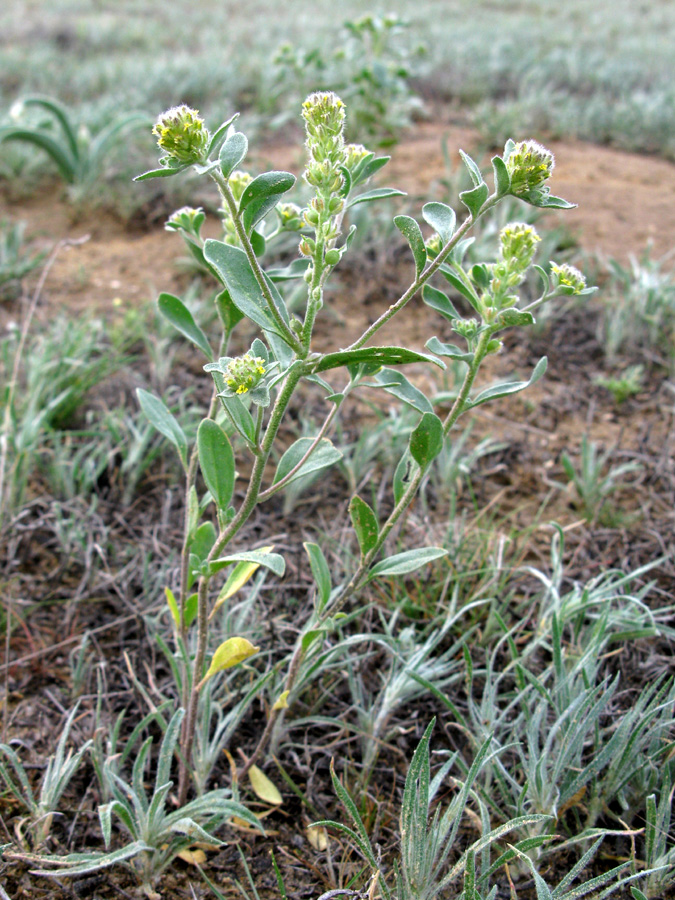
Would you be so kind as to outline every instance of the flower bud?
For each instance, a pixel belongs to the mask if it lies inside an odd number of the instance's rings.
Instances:
[[[227,366],[224,374],[226,387],[233,393],[239,395],[244,394],[255,388],[261,381],[266,372],[265,361],[260,357],[254,357],[249,352],[242,356],[231,360]]]
[[[325,254],[325,261],[327,265],[334,266],[340,261],[340,254],[339,250],[332,248],[334,249],[327,250]]]
[[[366,147],[361,144],[355,144],[347,144],[344,148],[345,155],[344,160],[344,164],[346,168],[353,172],[363,159],[370,154]]]
[[[228,185],[236,202],[239,203],[246,187],[250,184],[253,179],[250,173],[240,170],[235,170],[230,174],[228,181]]]
[[[166,230],[182,230],[199,237],[199,231],[204,221],[205,217],[202,207],[196,208],[185,206],[173,212],[167,221],[165,226]]]
[[[535,190],[541,190],[545,183],[551,176],[554,166],[554,157],[552,153],[534,140],[516,143],[505,162],[511,178],[511,193],[517,196],[523,195]]]
[[[428,254],[431,259],[435,259],[442,249],[443,243],[440,237],[437,233],[433,233],[425,242],[425,246]]]
[[[210,141],[210,135],[197,111],[185,105],[181,105],[170,109],[160,116],[153,128],[153,132],[158,138],[158,145],[168,156],[183,164],[204,163]]]
[[[303,211],[300,207],[293,203],[279,203],[275,209],[280,221],[281,228],[287,231],[297,231],[301,229],[303,224],[302,219]]]
[[[564,288],[564,293],[571,295],[577,295],[582,293],[587,287],[586,279],[580,271],[574,267],[568,264],[559,265],[551,262],[551,273],[555,287]]]
[[[307,97],[302,106],[302,114],[308,136],[316,139],[317,143],[322,144],[331,138],[342,136],[345,120],[345,104],[334,92],[316,92]]]
[[[508,264],[510,270],[522,273],[530,266],[536,251],[536,244],[541,240],[536,231],[532,226],[522,223],[510,223],[503,228],[500,233],[500,240],[501,246],[500,251],[501,259]]]

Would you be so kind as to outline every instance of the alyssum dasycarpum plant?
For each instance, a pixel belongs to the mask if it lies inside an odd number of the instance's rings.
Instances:
[[[533,141],[506,144],[504,155],[493,158],[494,190],[490,190],[474,160],[462,153],[474,186],[459,196],[468,213],[459,224],[452,209],[438,201],[425,204],[421,215],[434,232],[425,243],[419,223],[407,215],[394,218],[412,251],[415,274],[410,286],[349,347],[319,353],[312,340],[327,281],[348,250],[352,228],[343,239],[345,220],[351,206],[402,193],[388,188],[359,190],[389,159],[344,142],[345,106],[334,93],[315,93],[303,103],[308,159],[303,178],[312,195],[305,209],[283,200],[296,182],[291,173],[272,171],[253,177],[239,169],[248,149],[247,138],[234,128],[235,116],[211,134],[196,111],[181,105],[160,116],[154,130],[163,153],[159,167],[139,178],[170,177],[190,168],[215,180],[223,202],[224,240],[202,240],[203,211],[185,208],[172,215],[168,227],[181,233],[192,253],[221,283],[215,301],[221,327],[215,347],[180,298],[163,293],[157,302],[162,315],[202,353],[214,384],[209,407],[192,446],[179,423],[159,396],[139,390],[139,402],[151,422],[176,447],[185,475],[185,525],[178,586],[165,590],[174,630],[174,652],[168,656],[179,696],[170,722],[161,719],[165,734],[153,798],[141,791],[150,744],[134,767],[133,811],[116,769],[110,769],[109,790],[121,788],[116,801],[99,810],[108,843],[113,812],[133,839],[127,847],[95,858],[73,858],[74,871],[143,858],[143,883],[150,886],[167,861],[160,851],[166,830],[164,803],[170,786],[170,755],[179,761],[178,808],[168,822],[196,835],[221,823],[239,805],[226,803],[222,792],[205,792],[205,761],[199,761],[198,720],[206,707],[200,696],[225,672],[259,651],[244,635],[232,634],[215,648],[213,617],[261,566],[282,577],[285,559],[270,548],[241,551],[231,547],[255,509],[299,478],[337,463],[342,455],[328,437],[349,396],[359,388],[380,389],[410,405],[419,415],[394,474],[392,510],[383,522],[363,498],[351,496],[349,511],[359,547],[358,564],[336,585],[320,546],[307,541],[305,548],[315,585],[312,614],[302,626],[260,739],[238,775],[248,772],[278,733],[274,728],[299,695],[315,657],[351,598],[360,595],[374,578],[402,576],[445,554],[443,548],[423,546],[377,560],[461,415],[479,405],[522,390],[544,375],[546,360],[542,358],[527,381],[508,381],[473,392],[484,358],[501,350],[500,332],[533,323],[536,307],[557,296],[588,293],[582,274],[566,265],[540,269],[542,296],[522,308],[516,291],[533,262],[538,236],[532,227],[518,222],[502,228],[497,262],[463,267],[471,226],[505,197],[514,196],[538,207],[568,208],[572,204],[551,195],[547,184],[553,169],[553,154]],[[371,341],[417,295],[445,319],[465,345],[460,347],[429,337],[426,354],[400,346],[372,346]],[[309,382],[324,392],[327,412],[315,435],[301,437],[282,454],[270,479],[269,467],[284,420],[300,387]],[[445,367],[444,358],[464,365],[463,379],[451,408],[437,415],[430,400],[399,369],[411,363]],[[299,234],[299,256],[283,269],[264,270],[261,260],[269,243],[290,231]],[[259,334],[245,353],[229,356],[232,333],[243,319],[256,326]],[[291,314],[280,290],[295,280],[303,288],[304,302],[298,314]],[[471,316],[461,316],[448,296],[430,281],[442,277],[471,307]],[[247,456],[250,470],[242,501],[234,502],[238,456]],[[326,381],[327,372],[342,378],[338,385]],[[188,802],[191,782],[200,797]],[[207,491],[200,497],[199,469]],[[230,569],[224,585],[219,574]]]
[[[243,769],[253,764],[265,747],[278,717],[295,698],[302,661],[315,641],[329,633],[348,600],[378,576],[401,575],[445,554],[439,547],[419,548],[376,561],[392,530],[413,501],[429,467],[463,412],[489,401],[522,390],[542,376],[547,362],[542,358],[527,381],[503,383],[472,393],[482,360],[501,349],[500,332],[533,323],[535,309],[555,296],[589,293],[582,275],[568,264],[539,271],[543,286],[540,298],[521,309],[516,291],[533,262],[538,236],[532,227],[515,222],[502,229],[497,262],[462,267],[472,225],[510,194],[540,208],[568,208],[572,205],[548,192],[554,162],[552,154],[534,141],[508,142],[503,156],[493,158],[494,188],[491,192],[474,160],[462,153],[474,186],[459,196],[469,214],[458,224],[452,208],[434,201],[425,205],[421,213],[434,232],[426,242],[418,223],[410,216],[397,216],[394,223],[408,241],[415,264],[415,280],[349,347],[322,354],[313,347],[313,334],[329,277],[348,251],[351,232],[342,237],[350,207],[400,193],[386,188],[358,191],[389,159],[344,142],[345,106],[334,93],[315,93],[302,104],[308,160],[303,179],[313,195],[304,209],[282,200],[296,183],[292,173],[271,171],[253,178],[239,169],[249,147],[245,136],[234,129],[235,116],[211,134],[196,111],[181,105],[160,116],[154,130],[163,153],[159,167],[139,179],[170,176],[190,168],[215,180],[222,198],[226,240],[201,240],[202,211],[186,208],[171,216],[170,227],[181,232],[191,251],[221,283],[216,302],[222,329],[216,350],[180,299],[163,293],[158,300],[161,313],[202,352],[215,383],[211,404],[191,448],[181,427],[159,397],[140,391],[140,403],[150,419],[177,448],[186,477],[186,518],[178,597],[167,591],[174,621],[182,703],[187,711],[181,738],[180,800],[187,799],[200,690],[209,678],[258,651],[244,637],[232,637],[214,651],[209,663],[209,620],[220,603],[215,584],[222,569],[243,564],[266,567],[281,577],[285,560],[269,550],[233,552],[229,549],[254,509],[299,477],[338,462],[340,453],[327,436],[351,393],[362,386],[384,390],[415,408],[420,417],[396,470],[392,511],[383,523],[363,498],[353,496],[348,506],[361,554],[356,570],[335,586],[325,557],[317,544],[305,545],[316,587],[313,614],[302,630],[289,663],[284,692],[272,708],[261,741]],[[370,340],[418,294],[447,321],[466,346],[460,347],[431,336],[426,346],[434,356],[398,346],[372,346]],[[299,438],[281,457],[271,480],[265,474],[285,416],[301,383],[309,381],[324,390],[328,411],[315,436]],[[404,364],[423,363],[444,367],[443,358],[462,361],[465,376],[451,409],[440,417],[424,394],[398,370]],[[299,232],[299,257],[282,270],[264,271],[261,259],[271,239],[287,231]],[[243,318],[260,329],[248,352],[234,357],[227,355],[232,332]],[[235,458],[232,437],[250,459],[251,472],[242,502],[234,506]],[[297,316],[289,313],[279,286],[294,279],[305,281],[304,307]],[[435,275],[445,279],[470,305],[473,316],[462,317],[446,294],[430,284]],[[209,493],[200,498],[196,490],[199,467]],[[338,388],[324,379],[327,372],[340,372],[343,380]]]

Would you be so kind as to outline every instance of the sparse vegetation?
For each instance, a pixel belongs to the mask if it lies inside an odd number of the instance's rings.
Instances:
[[[664,900],[675,896],[673,593],[673,267],[661,226],[669,172],[665,161],[625,156],[635,208],[613,196],[622,184],[613,169],[594,230],[592,200],[618,154],[561,143],[556,171],[583,218],[551,218],[549,139],[576,137],[673,158],[671,7],[569,3],[553,12],[539,2],[513,7],[393,3],[390,11],[318,2],[283,16],[267,4],[145,7],[142,17],[64,4],[19,16],[12,0],[0,10],[0,191],[8,201],[0,232],[0,667],[0,895],[195,898],[347,897],[392,900],[564,900],[582,896]],[[164,158],[152,161],[147,112],[170,107],[154,127]],[[641,245],[621,247],[618,234],[632,216]],[[473,147],[461,160],[454,135],[461,128]],[[397,142],[390,165],[369,149]],[[605,255],[582,255],[589,230]],[[532,139],[493,153],[513,132]],[[305,126],[309,159],[301,179],[301,134]]]

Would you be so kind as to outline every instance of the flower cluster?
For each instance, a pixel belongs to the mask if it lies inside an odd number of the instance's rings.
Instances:
[[[210,142],[210,135],[197,111],[185,105],[181,105],[170,109],[159,117],[153,128],[153,132],[158,138],[158,145],[170,158],[181,164],[204,163]]]
[[[500,233],[500,257],[492,269],[491,291],[497,297],[510,291],[523,281],[526,272],[532,262],[540,238],[533,227],[522,223],[510,223],[503,228]]]
[[[554,157],[551,152],[534,140],[516,143],[505,160],[511,180],[511,193],[517,196],[526,195],[532,191],[539,191],[544,187],[545,183],[551,176],[554,166]]]
[[[224,373],[226,387],[234,394],[241,395],[249,392],[257,387],[266,373],[265,361],[260,357],[254,357],[249,352],[242,356],[231,360],[228,364]]]
[[[315,256],[318,240],[325,247],[335,241],[339,233],[339,218],[344,208],[345,202],[341,194],[344,178],[340,168],[346,164],[347,154],[344,142],[345,108],[343,101],[332,92],[312,93],[304,102],[302,112],[307,136],[306,145],[309,157],[304,175],[305,180],[316,191],[304,215],[305,223],[315,230],[316,239],[304,238],[300,244],[300,253],[306,256]],[[353,155],[355,164],[359,155],[357,150]],[[312,277],[310,268],[308,275]]]
[[[551,262],[551,274],[554,286],[561,290],[561,292],[570,295],[578,295],[587,289],[586,279],[580,271],[574,267],[568,264],[558,265]]]

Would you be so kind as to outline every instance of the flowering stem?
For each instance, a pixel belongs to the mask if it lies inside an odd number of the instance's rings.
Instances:
[[[284,339],[300,358],[304,358],[307,353],[303,345],[286,324],[277,308],[247,233],[240,218],[236,201],[226,178],[219,171],[215,170],[210,174],[217,184],[230,212],[237,234],[270,312],[279,328]]]
[[[468,216],[446,244],[435,259],[429,264],[404,293],[397,302],[392,305],[363,333],[361,337],[346,349],[351,350],[357,349],[365,345],[370,338],[384,325],[394,317],[410,300],[417,292],[436,272],[459,241],[470,229],[478,218],[495,205],[498,201],[497,193],[493,193],[484,203],[475,219],[472,215]]]

